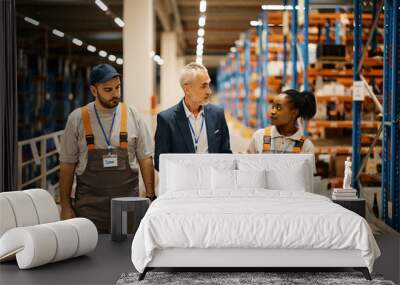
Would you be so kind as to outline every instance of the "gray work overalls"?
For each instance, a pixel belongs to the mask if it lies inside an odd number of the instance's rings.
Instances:
[[[99,232],[104,233],[109,233],[111,225],[110,214],[110,207],[111,199],[117,197],[127,197],[138,196],[138,171],[133,171],[130,166],[127,148],[127,121],[128,117],[126,104],[121,103],[121,112],[120,143],[119,147],[103,149],[95,148],[94,138],[90,123],[88,106],[81,107],[82,118],[88,150],[87,165],[82,175],[77,175],[77,183],[74,209],[77,216],[90,219],[96,226]],[[107,163],[104,159],[109,157],[118,158],[106,167]],[[111,138],[111,129],[110,131],[110,140]]]

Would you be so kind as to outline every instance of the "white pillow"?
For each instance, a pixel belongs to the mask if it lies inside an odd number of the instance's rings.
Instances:
[[[267,183],[266,170],[264,169],[262,170],[238,170],[236,171],[237,177],[237,187],[240,188],[267,188]]]
[[[236,170],[224,169],[218,169],[212,168],[211,171],[211,188],[214,190],[222,189],[231,190],[236,190],[237,187]]]
[[[197,189],[211,189],[211,182],[209,169],[205,167],[200,167],[188,166],[180,164],[170,163],[169,166],[169,173],[167,189],[174,191],[181,191]]]
[[[271,169],[266,171],[267,179],[267,188],[273,190],[301,191],[306,191],[308,183],[307,182],[307,176],[304,174],[308,172],[303,169],[307,167],[304,162],[299,164],[293,164],[290,169],[285,170],[281,169]]]
[[[166,185],[167,191],[171,191],[200,190],[212,190],[211,175],[212,169],[216,169],[233,170],[235,167],[235,161],[233,160],[228,161],[220,160],[216,161],[204,160],[200,164],[198,160],[196,164],[191,161],[185,160],[181,161],[168,162],[168,174],[167,181]]]
[[[272,156],[267,159],[248,160],[242,159],[238,159],[237,162],[239,170],[245,170],[256,171],[262,169],[266,170],[266,179],[267,183],[266,188],[273,190],[303,191],[307,191],[310,186],[310,179],[312,179],[312,174],[307,161],[296,161],[291,157],[287,155],[287,159],[282,159],[282,156],[278,156],[275,160]]]

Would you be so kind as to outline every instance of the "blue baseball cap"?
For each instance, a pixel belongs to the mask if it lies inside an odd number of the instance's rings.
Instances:
[[[93,68],[90,74],[90,78],[89,81],[90,85],[94,85],[98,83],[102,83],[107,81],[113,78],[113,77],[120,76],[120,75],[117,71],[112,65],[108,64],[100,64],[93,67]]]

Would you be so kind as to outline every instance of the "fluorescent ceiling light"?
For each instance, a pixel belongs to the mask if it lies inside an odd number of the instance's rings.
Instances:
[[[123,63],[123,59],[122,58],[118,58],[116,61],[116,62],[118,65],[122,65]]]
[[[201,13],[202,13],[206,12],[207,6],[207,2],[205,0],[201,0],[200,2],[199,9]]]
[[[53,28],[52,33],[57,36],[62,38],[63,36],[64,38],[64,33],[63,32],[56,29],[54,29]]]
[[[108,59],[113,62],[116,60],[116,56],[114,55],[109,55]]]
[[[198,39],[197,37],[197,44],[202,44],[200,45],[204,44],[204,38],[203,37],[199,37]]]
[[[259,26],[263,25],[262,24],[262,22],[258,20],[252,20],[251,22],[250,20],[250,25],[254,27]]]
[[[114,20],[114,21],[119,27],[123,28],[125,25],[124,21],[120,18],[118,17],[117,16]]]
[[[205,32],[204,28],[199,28],[197,34],[199,37],[204,37],[205,33]]]
[[[91,52],[95,52],[96,51],[96,47],[95,47],[92,45],[88,45],[87,48],[87,50]]]
[[[38,26],[39,24],[39,22],[33,19],[28,17],[24,17],[24,20],[29,23],[33,25]]]
[[[108,9],[107,5],[106,5],[100,0],[96,0],[95,3],[101,10],[105,12],[109,10]]]
[[[101,57],[106,57],[107,56],[107,52],[103,50],[101,50],[100,49],[99,54]]]
[[[204,27],[205,25],[205,19],[206,21],[205,16],[201,16],[201,18],[200,16],[198,20],[198,24],[200,27]]]
[[[76,45],[78,46],[82,46],[83,42],[80,40],[76,38],[73,38],[72,42]]]
[[[262,5],[262,10],[285,10],[285,5]]]
[[[291,5],[262,5],[262,10],[293,10],[293,6]],[[297,6],[296,4],[296,10],[300,9],[299,8],[298,4]]]

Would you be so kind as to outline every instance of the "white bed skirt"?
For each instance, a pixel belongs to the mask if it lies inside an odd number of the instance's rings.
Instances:
[[[177,248],[169,248],[171,249],[155,250],[153,258],[146,267],[367,267],[366,262],[362,259],[360,250],[338,250],[316,249],[220,249],[197,249],[189,248],[185,249]]]

